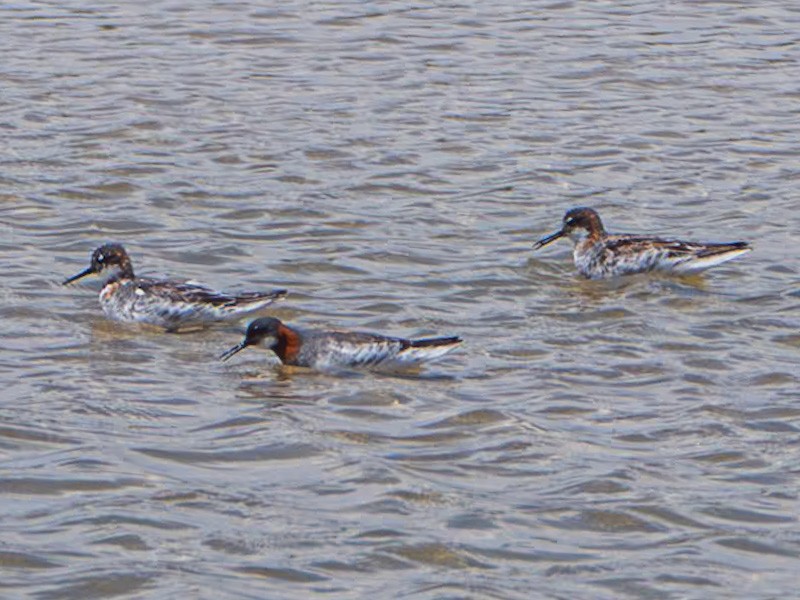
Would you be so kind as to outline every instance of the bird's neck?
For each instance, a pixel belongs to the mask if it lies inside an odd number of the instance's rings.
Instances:
[[[112,267],[110,272],[106,281],[108,283],[125,280],[133,280],[135,277],[132,265],[129,260],[127,260]]]
[[[296,359],[299,353],[302,341],[299,333],[293,329],[285,325],[281,324],[278,328],[277,335],[277,340],[271,348],[284,364],[292,364]]]
[[[589,244],[593,244],[604,239],[607,235],[605,231],[602,228],[598,229],[588,229],[580,228],[572,231],[568,234],[570,238],[575,246]]]

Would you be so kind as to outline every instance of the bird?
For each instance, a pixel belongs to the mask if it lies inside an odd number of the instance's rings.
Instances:
[[[752,250],[748,242],[709,243],[685,241],[640,235],[607,233],[598,213],[594,209],[586,207],[577,207],[567,211],[563,218],[563,224],[560,230],[537,241],[533,247],[536,251],[565,236],[570,238],[574,245],[573,255],[575,264],[580,274],[589,279],[597,279],[655,271],[682,274],[696,273],[733,259]]]
[[[272,350],[283,364],[310,368],[323,371],[345,368],[373,367],[380,368],[396,368],[411,367],[443,356],[462,343],[462,339],[456,336],[419,339],[415,340],[357,331],[302,329],[287,325],[273,317],[262,317],[251,322],[248,326],[243,341],[220,355],[220,360],[225,361],[248,346],[261,346]]]
[[[130,258],[122,245],[115,243],[107,243],[95,249],[91,256],[90,266],[62,282],[64,286],[89,275],[112,271],[99,294],[99,301],[104,312],[110,319],[126,322],[139,322],[160,327],[173,332],[182,328],[201,326],[218,321],[232,320],[262,309],[286,295],[286,290],[278,289],[267,292],[244,292],[233,294],[217,291],[201,285],[166,279],[155,279],[135,276]]]

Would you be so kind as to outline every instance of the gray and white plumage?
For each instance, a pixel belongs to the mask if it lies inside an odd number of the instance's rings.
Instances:
[[[64,281],[65,285],[91,274],[97,274],[109,269],[117,271],[106,282],[99,295],[99,301],[104,312],[109,318],[120,321],[139,322],[174,330],[185,327],[204,325],[213,322],[234,319],[261,310],[286,294],[286,290],[275,290],[268,292],[246,292],[231,294],[217,291],[201,285],[165,279],[155,279],[135,276],[131,262],[124,248],[118,244],[106,244],[93,251],[90,267]]]
[[[221,355],[222,360],[226,360],[244,348],[255,345],[263,346],[273,351],[283,364],[325,370],[341,368],[395,368],[410,367],[439,358],[456,348],[463,341],[457,337],[426,338],[414,340],[371,333],[334,330],[316,330],[291,327],[272,317],[264,317],[254,321],[248,326],[244,340]]]
[[[713,243],[696,242],[628,234],[607,234],[597,212],[590,208],[581,207],[569,210],[564,216],[562,229],[541,239],[534,245],[534,249],[539,249],[563,237],[569,237],[574,243],[573,256],[575,265],[580,273],[587,278],[595,279],[655,271],[683,274],[696,273],[733,259],[752,250],[748,242]]]

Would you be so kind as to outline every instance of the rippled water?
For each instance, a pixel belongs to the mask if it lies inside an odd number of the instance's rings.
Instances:
[[[176,0],[150,3],[19,2],[0,8],[1,207],[3,275],[0,428],[0,596],[46,598],[596,598],[774,598],[796,596],[800,549],[798,520],[800,277],[797,259],[800,11],[790,2],[487,2],[474,4],[387,2],[221,2]],[[87,265],[90,250],[106,240],[125,242],[140,273],[181,275],[225,289],[288,287],[292,294],[273,314],[297,324],[342,326],[401,335],[460,334],[466,346],[415,376],[364,374],[343,377],[277,370],[261,352],[249,351],[222,365],[215,356],[241,338],[241,323],[178,336],[107,322],[97,306],[98,280],[64,288],[59,281]],[[533,255],[531,242],[556,228],[566,207],[594,205],[612,230],[755,241],[755,251],[700,278],[586,282],[575,276],[566,242]]]

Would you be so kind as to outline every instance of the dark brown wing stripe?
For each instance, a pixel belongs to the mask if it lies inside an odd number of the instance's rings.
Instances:
[[[429,338],[410,341],[410,347],[432,347],[450,345],[464,341],[455,335],[451,337]]]

